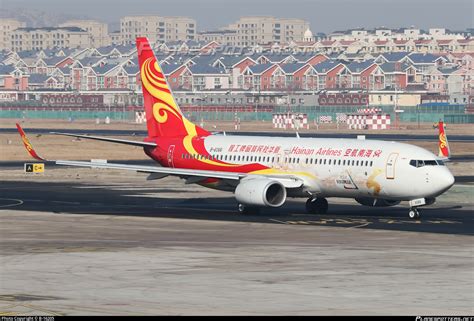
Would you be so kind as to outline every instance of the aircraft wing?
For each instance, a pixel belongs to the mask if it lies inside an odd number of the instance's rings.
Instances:
[[[25,133],[18,123],[17,127],[27,151],[32,157],[38,160],[54,163],[60,165],[95,168],[116,169],[141,172],[151,174],[148,179],[159,179],[171,175],[186,178],[197,178],[189,181],[196,183],[208,178],[214,178],[234,181],[238,181],[244,177],[253,176],[263,176],[263,175],[244,173],[217,171],[163,167],[155,166],[134,165],[113,163],[104,163],[81,161],[57,160],[48,160],[42,157],[36,152]],[[298,177],[290,175],[278,175],[266,175],[264,176],[278,181],[288,188],[294,188],[302,186],[304,182]],[[113,142],[122,143],[122,140],[111,139],[100,137],[83,135],[65,134],[68,136],[81,137]],[[129,143],[134,141],[125,141],[125,144],[134,145]],[[138,146],[157,146],[155,145],[147,145],[143,144]],[[140,144],[142,142],[135,142]]]
[[[156,179],[163,178],[167,176],[176,176],[184,178],[196,178],[198,179],[190,181],[196,183],[208,178],[224,179],[225,180],[238,181],[243,178],[253,176],[255,177],[262,176],[273,179],[280,182],[284,186],[288,188],[297,188],[302,186],[304,181],[292,175],[263,175],[247,173],[202,170],[153,166],[133,165],[113,163],[105,163],[78,161],[56,160],[55,164],[62,165],[95,168],[114,169],[127,170],[152,174],[148,179]]]
[[[113,163],[103,163],[80,161],[74,161],[58,160],[54,162],[59,165],[63,165],[83,167],[98,168],[114,169],[127,170],[148,173],[154,173],[185,177],[192,177],[215,178],[231,180],[238,180],[247,175],[241,173],[223,172],[200,170],[173,168],[154,166],[133,165]]]

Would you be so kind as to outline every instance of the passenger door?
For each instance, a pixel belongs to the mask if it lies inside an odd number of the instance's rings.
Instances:
[[[394,179],[395,177],[395,170],[396,162],[398,157],[398,153],[391,153],[388,158],[387,160],[386,167],[386,178],[389,179]]]

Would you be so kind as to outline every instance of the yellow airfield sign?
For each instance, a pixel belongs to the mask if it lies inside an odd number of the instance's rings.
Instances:
[[[25,173],[44,173],[45,169],[45,164],[43,163],[25,163],[24,165],[24,169]]]

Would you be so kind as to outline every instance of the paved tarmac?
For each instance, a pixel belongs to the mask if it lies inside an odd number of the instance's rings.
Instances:
[[[72,214],[81,214],[131,216],[227,221],[250,222],[277,224],[292,224],[354,227],[360,228],[454,234],[474,235],[474,216],[472,204],[464,203],[441,202],[433,206],[420,209],[422,220],[418,221],[409,220],[407,205],[381,208],[373,208],[362,206],[351,200],[336,200],[335,204],[330,198],[330,212],[326,215],[315,215],[307,214],[304,209],[304,200],[289,200],[285,206],[276,209],[270,208],[264,209],[257,215],[236,215],[237,204],[232,194],[210,191],[198,186],[184,185],[181,180],[170,178],[168,183],[154,182],[145,182],[141,184],[103,184],[89,185],[74,181],[66,183],[42,182],[23,182],[7,181],[2,183],[1,189],[0,209],[21,201],[21,205],[15,205],[11,210],[34,211]],[[472,192],[474,187],[465,186]],[[457,190],[455,186],[451,193]]]
[[[322,216],[304,214],[304,201],[290,201],[288,205],[275,210],[264,210],[260,215],[246,216],[235,214],[236,203],[232,195],[184,184],[174,177],[150,182],[136,180],[119,182],[105,179],[99,176],[95,182],[85,182],[71,178],[70,182],[52,182],[33,178],[19,181],[2,181],[0,191],[0,314],[46,314],[50,315],[79,314],[207,314],[297,315],[318,314],[355,314],[472,315],[474,303],[473,233],[474,229],[474,214],[471,200],[472,186],[458,185],[437,204],[423,210],[423,218],[418,221],[408,220],[406,207],[368,208],[337,199],[331,201],[329,214]]]

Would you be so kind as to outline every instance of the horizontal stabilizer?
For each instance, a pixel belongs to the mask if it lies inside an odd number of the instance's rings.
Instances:
[[[156,143],[150,142],[143,142],[128,140],[112,138],[97,136],[85,135],[68,133],[54,132],[50,132],[50,134],[58,135],[75,137],[79,138],[95,140],[108,142],[135,146],[148,147],[156,147],[157,145]]]

